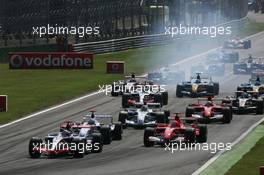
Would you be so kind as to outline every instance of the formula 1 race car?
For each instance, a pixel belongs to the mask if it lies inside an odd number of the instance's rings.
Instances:
[[[162,91],[164,92],[156,92],[147,93],[143,92],[125,93],[122,96],[122,106],[123,108],[127,108],[134,105],[136,103],[146,104],[149,103],[160,103],[161,106],[169,104],[168,103],[168,92],[166,91]]]
[[[238,49],[247,49],[251,48],[251,40],[242,40],[238,38],[232,38],[234,39],[230,39],[224,42],[223,48]]]
[[[128,91],[134,86],[139,83],[142,83],[139,81],[146,78],[143,76],[137,76],[133,73],[132,72],[131,76],[125,76],[125,80],[120,80],[116,82],[115,82],[112,84],[111,93],[112,96],[116,96],[121,95],[126,92]]]
[[[187,118],[185,119],[179,117],[177,113],[175,117],[175,118],[171,120],[169,124],[158,124],[153,128],[147,127],[144,132],[144,146],[147,147],[151,147],[155,145],[156,144],[163,145],[173,143],[185,142],[190,143],[203,143],[207,141],[207,126],[203,125],[198,125],[198,124],[194,122],[193,123],[194,119]],[[188,123],[185,121],[189,121]]]
[[[170,114],[170,112],[166,110],[161,110],[161,107],[159,103],[149,103],[145,105],[140,104],[136,104],[135,106],[124,110],[119,113],[119,120],[122,124],[124,129],[125,128],[128,126],[131,126],[135,128],[140,128],[148,126],[154,126],[157,122],[160,123],[166,123],[168,122],[168,118]]]
[[[198,103],[194,104],[190,104],[186,109],[186,117],[189,117],[196,118],[198,122],[205,123],[215,122],[220,121],[223,123],[230,123],[232,119],[232,111],[230,107],[224,103],[218,104],[214,103],[217,101],[222,101],[219,99],[212,99],[212,97],[207,98],[209,99],[198,99]],[[199,103],[202,101],[206,101],[206,103]]]
[[[239,61],[239,53],[237,52],[231,51],[221,50],[219,51],[218,51],[211,53],[207,55],[207,62],[211,63],[213,62],[230,63],[234,63]]]
[[[185,72],[183,71],[181,71],[176,67],[167,66],[167,67],[162,68],[158,70],[154,71],[148,73],[148,80],[151,81],[156,84],[169,84],[173,83],[173,84],[181,81],[185,79]]]
[[[251,77],[248,83],[244,83],[240,84],[237,88],[237,91],[249,92],[251,91],[255,93],[256,94],[258,94],[258,96],[263,96],[264,94],[264,76],[263,76],[264,74],[261,75],[261,74],[255,72],[253,73],[252,73]]]
[[[191,77],[190,81],[186,82],[183,82],[179,84],[177,84],[176,91],[176,97],[181,97],[185,96],[194,97],[198,97],[211,96],[218,95],[219,93],[219,83],[215,82],[213,82],[211,78],[205,77],[201,77],[201,73],[197,73],[197,76],[195,77]]]
[[[252,58],[250,55],[249,58],[247,58],[240,62],[239,63],[235,63],[233,66],[233,74],[250,74],[255,71],[258,70],[262,70],[263,72],[264,68],[264,59],[262,58]]]
[[[102,136],[100,132],[96,132],[96,128],[91,126],[86,125],[86,126],[81,127],[78,133],[70,132],[67,130],[61,129],[61,131],[57,133],[52,133],[47,136],[43,139],[35,137],[31,138],[29,142],[29,154],[31,158],[39,158],[42,156],[47,156],[51,158],[58,156],[72,156],[76,158],[80,158],[89,153],[97,153],[102,152],[103,146],[103,141]]]
[[[245,92],[241,91],[237,91],[235,97],[227,97],[224,101],[224,103],[229,104],[232,106],[232,111],[235,113],[239,114],[254,113],[259,114],[263,114],[264,110],[264,102],[262,98],[258,98],[255,92],[249,92],[251,91]]]
[[[119,122],[113,122],[113,117],[110,115],[99,114],[95,114],[95,111],[91,111],[91,114],[85,115],[82,122],[75,122],[67,121],[61,124],[60,127],[62,129],[66,129],[72,131],[76,132],[74,133],[79,133],[79,132],[83,127],[85,128],[89,127],[90,128],[96,128],[101,134],[103,139],[103,143],[105,144],[109,144],[113,141],[111,140],[121,140],[123,131],[122,128],[122,124]]]
[[[204,75],[215,76],[224,76],[225,72],[225,64],[221,63],[217,63],[219,64],[213,64],[205,65],[201,64],[194,66],[191,67],[191,74],[194,74],[198,72],[202,72]]]

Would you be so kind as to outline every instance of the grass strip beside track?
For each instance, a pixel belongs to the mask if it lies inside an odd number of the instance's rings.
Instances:
[[[258,174],[258,166],[260,166],[262,161],[262,165],[264,165],[263,151],[264,141],[264,125],[259,125],[244,139],[238,144],[233,147],[232,150],[227,152],[223,154],[214,162],[205,169],[200,175],[222,175],[226,173],[226,175],[249,175]]]

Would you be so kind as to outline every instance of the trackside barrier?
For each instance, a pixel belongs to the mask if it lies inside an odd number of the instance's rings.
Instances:
[[[88,52],[96,54],[103,53],[119,51],[138,48],[169,44],[177,40],[181,42],[185,41],[189,41],[208,38],[208,35],[207,37],[199,35],[194,35],[196,36],[190,35],[180,35],[172,37],[171,35],[159,34],[155,34],[157,35],[147,35],[131,37],[116,39],[109,40],[96,42],[92,42],[76,44],[73,45],[73,51],[78,52]],[[230,26],[232,29],[232,31],[236,31],[244,26],[247,20],[247,17],[246,17],[236,20],[229,21],[229,22],[217,25],[215,26],[217,27],[221,26],[225,27]]]

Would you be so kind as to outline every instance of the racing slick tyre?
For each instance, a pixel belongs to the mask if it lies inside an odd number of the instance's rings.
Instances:
[[[130,97],[130,94],[123,94],[122,97],[122,107],[125,108],[129,107],[128,101]]]
[[[232,119],[232,112],[230,108],[223,108],[223,117],[222,122],[225,123],[230,123]]]
[[[207,88],[207,96],[212,96],[216,95],[215,88],[215,86],[214,85],[211,85],[207,86],[206,90]]]
[[[166,91],[164,92],[162,92],[162,101],[163,105],[167,105],[168,103],[168,92]]]
[[[186,130],[184,134],[185,140],[187,143],[195,143],[196,139],[195,130],[194,128],[186,128]]]
[[[193,117],[191,116],[195,113],[195,109],[191,107],[187,107],[185,112],[185,116],[186,118],[191,117]],[[188,123],[192,123],[192,121],[187,120],[186,122]]]
[[[115,140],[122,140],[122,132],[123,134],[122,126],[121,122],[116,123],[114,125],[114,129],[112,133],[112,139]]]
[[[251,48],[251,40],[247,40],[249,41],[245,41],[244,45],[244,49],[248,49]]]
[[[219,95],[219,83],[215,83],[217,82],[213,83],[214,85],[214,93],[215,95]]]
[[[127,128],[126,120],[128,116],[128,113],[126,111],[122,111],[119,113],[119,117],[118,121],[121,122],[123,129]]]
[[[100,132],[102,135],[103,140],[103,144],[111,144],[112,140],[111,133],[111,128],[106,126],[102,126],[100,130]]]
[[[146,147],[150,147],[154,146],[154,142],[149,140],[150,135],[151,136],[154,136],[154,128],[150,128],[148,126],[144,131],[144,136],[143,140],[145,148]]]
[[[72,144],[75,144],[73,152],[73,157],[76,158],[83,158],[85,153],[85,142],[84,140],[74,139],[72,140]]]
[[[168,123],[169,121],[169,115],[168,117],[164,111],[164,113],[162,112],[157,112],[155,115],[156,119],[156,123]]]
[[[256,108],[257,106],[256,110],[256,114],[263,114],[264,112],[264,104],[263,100],[257,100],[256,103]]]
[[[30,139],[29,144],[29,154],[31,158],[40,158],[41,154],[40,151],[34,150],[34,147],[39,147],[42,143],[43,142],[42,139],[34,137]]]
[[[164,110],[165,117],[168,117],[169,119],[170,115],[170,111],[168,110]]]
[[[199,130],[199,134],[196,138],[197,142],[199,143],[203,143],[207,142],[207,132],[208,134],[207,126],[205,125],[198,125]]]
[[[176,97],[180,98],[184,97],[183,96],[182,92],[183,88],[181,85],[177,85],[176,90]]]
[[[94,153],[98,153],[102,152],[103,148],[103,141],[101,133],[92,133],[92,147],[91,152]]]
[[[155,103],[160,103],[161,106],[163,106],[163,101],[162,94],[154,94],[154,99]]]
[[[113,96],[118,96],[119,94],[119,93],[115,91],[115,87],[113,83],[112,85],[111,94]]]

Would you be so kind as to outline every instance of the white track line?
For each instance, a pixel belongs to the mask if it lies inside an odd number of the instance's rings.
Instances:
[[[220,151],[216,154],[216,155],[211,158],[202,166],[193,173],[191,174],[194,175],[198,175],[203,171],[210,165],[220,157],[223,153],[227,152],[226,150],[222,150]],[[261,123],[264,121],[264,118],[263,118],[257,122],[253,125],[246,131],[241,135],[233,142],[231,144],[232,147],[239,143],[242,140],[252,131]]]
[[[38,112],[34,113],[30,115],[17,120],[11,122],[0,126],[0,129],[25,120],[35,117],[39,115],[53,110],[56,109],[60,108],[65,106],[82,100],[89,97],[100,94],[102,92],[95,92],[72,100],[55,106]],[[221,47],[216,47],[218,48],[215,48],[197,55],[189,57],[174,64],[173,63],[174,67],[176,65],[182,64],[188,61],[190,61],[198,57],[203,56],[207,54],[220,48]],[[251,38],[261,34],[264,33],[264,30],[263,32],[257,33],[253,35],[246,37],[245,39]]]
[[[65,106],[82,100],[89,97],[100,94],[101,92],[98,91],[98,92],[91,93],[86,95],[72,100],[49,108],[38,112],[22,118],[11,122],[0,126],[0,129],[11,125],[25,120],[28,119],[35,117],[39,115],[53,110],[56,109],[60,108]]]

